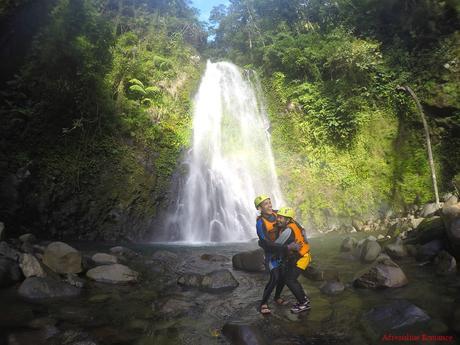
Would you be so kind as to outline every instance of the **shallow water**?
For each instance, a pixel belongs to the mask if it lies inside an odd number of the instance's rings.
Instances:
[[[269,274],[234,271],[231,264],[231,256],[242,251],[257,248],[256,242],[208,246],[190,246],[160,244],[140,245],[131,247],[148,259],[156,251],[165,250],[178,254],[178,259],[173,268],[178,274],[169,273],[151,261],[130,263],[129,266],[141,272],[143,278],[139,284],[130,286],[118,286],[90,283],[77,298],[52,302],[26,303],[16,296],[17,287],[0,290],[0,325],[3,336],[0,343],[21,344],[48,344],[50,333],[66,330],[76,330],[84,332],[101,344],[227,344],[231,343],[222,334],[222,326],[228,322],[237,322],[253,326],[272,344],[370,344],[379,343],[380,335],[373,333],[362,319],[362,315],[373,307],[387,303],[395,299],[407,299],[428,313],[430,321],[397,331],[388,330],[390,334],[453,334],[449,328],[453,302],[460,294],[460,281],[458,275],[453,277],[437,277],[431,265],[420,266],[412,257],[398,262],[408,277],[409,284],[403,288],[378,290],[354,289],[349,283],[344,292],[337,296],[325,296],[320,291],[321,282],[311,281],[302,276],[299,280],[311,298],[313,310],[297,315],[291,314],[288,306],[276,306],[271,303],[272,315],[263,317],[256,310]],[[342,282],[351,283],[355,274],[367,266],[362,263],[341,258],[339,250],[340,244],[345,235],[328,235],[310,240],[314,266],[326,271],[326,276],[339,276]],[[221,268],[230,269],[240,285],[231,292],[214,294],[193,290],[184,290],[175,283],[180,272],[206,273]],[[74,246],[87,253],[105,250],[109,247],[94,244],[79,244]],[[230,260],[223,262],[210,262],[199,258],[204,253],[224,255]],[[31,328],[30,321],[42,317],[51,318],[46,327]],[[165,312],[165,306],[172,301],[174,306],[185,306],[182,314],[173,309]],[[294,303],[292,295],[286,287],[282,296]],[[363,234],[354,234],[359,238]]]

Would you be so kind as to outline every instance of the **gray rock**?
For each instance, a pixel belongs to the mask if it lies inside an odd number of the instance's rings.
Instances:
[[[457,196],[452,194],[451,195],[447,197],[444,201],[443,208],[446,207],[454,205],[458,203],[459,201]]]
[[[19,239],[22,242],[27,242],[31,244],[33,244],[37,242],[37,239],[34,234],[31,233],[27,233],[20,236]]]
[[[433,241],[426,243],[418,248],[416,256],[416,260],[419,261],[425,261],[434,259],[438,253],[444,249],[445,249],[445,242],[442,240],[433,240]]]
[[[412,229],[415,229],[416,228],[422,223],[425,218],[411,218],[410,221],[410,225]]]
[[[8,258],[4,257],[0,257],[0,288],[10,286],[23,279],[23,276],[20,268],[17,262]]]
[[[86,280],[85,280],[77,275],[72,273],[68,273],[66,276],[66,277],[65,281],[71,285],[76,287],[79,288],[83,288],[86,284]]]
[[[167,317],[177,317],[186,313],[196,306],[196,304],[192,301],[187,301],[180,299],[170,299],[164,303],[161,307],[160,310],[161,314]]]
[[[402,240],[399,237],[394,244],[389,244],[385,247],[385,251],[391,258],[396,259],[400,259],[404,257],[408,256],[407,250],[406,249],[403,244]]]
[[[200,288],[203,278],[204,277],[200,274],[194,273],[188,273],[181,275],[178,279],[178,284],[184,287],[195,288]]]
[[[330,281],[328,282],[327,282],[321,286],[320,290],[323,294],[330,295],[335,295],[339,294],[344,291],[345,287],[340,281]]]
[[[241,323],[232,322],[224,324],[222,331],[225,336],[230,340],[231,344],[240,345],[265,345],[269,344],[264,337],[261,328]]]
[[[431,216],[435,214],[438,210],[436,203],[428,203],[423,206],[421,213],[421,217],[425,218]]]
[[[46,274],[37,258],[31,254],[21,254],[19,262],[19,265],[25,277],[27,278],[35,276],[40,277],[44,277],[47,275]]]
[[[355,219],[352,220],[352,225],[354,229],[358,232],[364,231],[363,230],[364,223],[362,221]]]
[[[357,245],[357,240],[351,237],[346,237],[342,242],[340,247],[340,251],[344,252],[348,252],[353,250]]]
[[[234,269],[252,272],[261,272],[265,271],[265,260],[264,253],[262,249],[258,249],[251,251],[243,252],[236,254],[232,257],[232,263]]]
[[[392,288],[401,287],[407,285],[408,281],[406,276],[399,266],[395,263],[388,259],[381,259],[378,261],[368,269],[365,270],[364,273],[359,273],[354,281],[354,286],[358,287],[369,288],[376,288],[385,287]]]
[[[112,254],[119,255],[123,256],[129,259],[132,259],[138,256],[139,254],[132,250],[128,248],[121,246],[116,246],[109,249]]]
[[[415,305],[406,300],[396,300],[388,304],[375,307],[370,310],[363,315],[363,322],[371,328],[376,334],[380,335],[382,333],[403,328],[418,322],[426,322],[430,320],[430,318],[427,313]]]
[[[239,283],[234,277],[229,270],[223,269],[225,270],[220,270],[214,271],[205,275],[204,275],[203,279],[201,283],[201,288],[206,291],[211,292],[217,292],[215,293],[222,292],[232,290],[238,287]]]
[[[303,275],[307,278],[314,281],[323,281],[325,278],[325,272],[317,268],[312,265],[310,265],[303,271]]]
[[[442,213],[443,215],[443,219],[446,229],[446,234],[454,254],[459,260],[460,256],[460,203],[454,205],[443,207]]]
[[[53,270],[54,272],[62,274],[71,273],[78,273],[82,271],[81,262],[82,260],[80,252],[65,243],[61,242],[51,242],[46,248],[44,254],[43,260],[44,264]]]
[[[114,264],[118,263],[117,257],[116,257],[113,255],[111,255],[103,253],[97,253],[93,255],[91,259],[93,260],[96,265],[103,265]]]
[[[137,282],[139,274],[135,271],[124,265],[120,264],[113,264],[111,265],[107,265],[99,266],[89,270],[86,274],[88,277],[96,281],[101,282],[115,284],[120,284]]]
[[[18,292],[20,296],[24,297],[24,298],[33,300],[58,298],[71,297],[76,296],[80,294],[81,290],[66,283],[59,281],[53,279],[49,277],[30,277],[25,280],[21,285]]]
[[[447,275],[455,274],[457,270],[456,261],[456,259],[446,251],[442,250],[444,251],[439,252],[435,259],[436,271],[437,274],[442,276]]]
[[[1,242],[0,243],[0,256],[2,256],[10,259],[16,261],[18,261],[20,254],[21,253],[12,248],[4,241],[3,241]]]
[[[373,262],[381,252],[381,247],[376,241],[367,239],[366,240],[362,245],[361,248],[361,254],[360,259],[364,262]]]
[[[422,221],[414,231],[409,232],[407,239],[404,240],[404,243],[409,244],[424,244],[436,239],[440,239],[445,237],[445,228],[443,220],[438,216],[432,216],[434,217],[427,218]]]

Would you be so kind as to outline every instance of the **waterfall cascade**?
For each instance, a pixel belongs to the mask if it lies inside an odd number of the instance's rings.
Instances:
[[[212,63],[208,61],[206,69],[194,101],[193,126],[193,144],[185,159],[185,163],[188,167],[188,174],[184,183],[180,189],[173,213],[169,215],[166,228],[170,235],[168,241],[182,241],[190,243],[207,242],[231,242],[244,241],[255,237],[255,217],[257,213],[253,205],[254,196],[267,192],[272,198],[272,202],[277,206],[283,201],[278,183],[270,144],[269,125],[257,77],[241,70],[236,66],[227,62]]]

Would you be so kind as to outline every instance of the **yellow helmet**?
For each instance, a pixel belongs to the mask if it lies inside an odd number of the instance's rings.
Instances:
[[[294,218],[295,216],[295,212],[293,208],[289,207],[283,207],[278,210],[277,215],[279,215],[283,216],[287,218]]]
[[[269,199],[271,198],[267,195],[263,194],[258,196],[257,196],[254,201],[254,204],[256,208],[257,210],[257,208],[264,200]]]

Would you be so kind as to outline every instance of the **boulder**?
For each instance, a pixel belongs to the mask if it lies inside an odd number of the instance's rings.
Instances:
[[[414,324],[418,322],[426,322],[430,320],[429,315],[424,311],[415,305],[404,299],[399,299],[389,303],[375,307],[365,313],[362,318],[362,322],[371,329],[374,333],[380,336],[386,332],[403,328]]]
[[[423,206],[422,209],[420,216],[424,218],[432,216],[438,211],[438,207],[437,207],[436,203],[428,203]]]
[[[456,195],[450,194],[450,196],[447,196],[444,200],[443,208],[446,207],[454,205],[458,203],[459,201],[458,197]]]
[[[109,265],[104,265],[96,267],[91,269],[86,273],[87,277],[96,281],[105,283],[118,284],[137,282],[139,274],[135,271],[124,265],[120,264],[113,264]]]
[[[444,206],[442,212],[443,216],[443,220],[446,228],[446,234],[454,254],[459,260],[460,256],[460,203],[457,204],[445,207]]]
[[[23,276],[20,268],[17,262],[8,258],[4,257],[0,257],[0,288],[10,286],[23,279]]]
[[[25,280],[21,285],[18,292],[20,296],[24,297],[24,298],[33,300],[44,299],[58,298],[71,297],[76,296],[80,294],[81,290],[66,283],[59,281],[53,279],[49,277],[30,277]]]
[[[344,291],[345,287],[340,281],[329,281],[327,282],[321,286],[320,290],[323,294],[328,295],[330,296],[339,294]]]
[[[261,328],[241,323],[232,322],[224,324],[222,331],[225,336],[230,340],[231,344],[240,345],[265,345],[270,343],[265,340]]]
[[[222,269],[224,270],[219,270],[211,272],[203,276],[201,284],[201,288],[206,291],[215,293],[228,291],[236,288],[239,284],[230,271],[226,269]]]
[[[446,248],[445,241],[443,240],[433,240],[433,241],[426,243],[418,248],[417,250],[416,259],[418,261],[428,261],[434,259],[438,253],[442,250]]]
[[[45,277],[46,275],[40,263],[36,257],[31,254],[21,254],[19,262],[19,265],[25,277],[27,278],[35,276],[40,277]]]
[[[3,241],[1,242],[0,243],[0,256],[2,256],[10,259],[14,261],[18,261],[20,254],[21,253],[12,248],[4,241]]]
[[[251,251],[243,252],[236,254],[232,257],[232,263],[234,269],[252,272],[261,272],[265,271],[265,260],[264,253],[262,249],[258,249]]]
[[[160,311],[162,315],[167,316],[165,317],[175,318],[187,313],[196,306],[196,305],[197,304],[190,300],[174,299],[169,299],[160,307],[159,311]]]
[[[354,281],[354,286],[358,287],[367,288],[377,288],[384,287],[393,288],[405,286],[408,282],[407,277],[399,266],[395,263],[389,259],[385,258],[380,258],[376,263],[369,268],[364,271],[365,272],[358,273],[357,277]]]
[[[43,263],[57,273],[63,274],[70,273],[78,273],[82,271],[82,267],[81,263],[82,259],[80,252],[63,242],[52,242],[47,246],[45,250],[43,259]]]
[[[374,240],[370,239],[366,239],[366,241],[362,244],[361,248],[360,259],[364,262],[373,262],[381,252],[381,246]]]
[[[121,246],[116,246],[109,249],[112,254],[119,255],[120,255],[128,259],[132,259],[138,256],[138,253],[128,248]]]
[[[400,259],[404,257],[408,256],[408,254],[406,249],[403,244],[403,241],[399,238],[397,238],[396,242],[392,244],[388,244],[385,248],[385,251],[391,258],[396,259]]]
[[[81,278],[77,275],[72,273],[68,273],[65,280],[67,283],[78,288],[83,288],[86,284],[86,280],[82,278]]]
[[[414,231],[409,232],[408,238],[404,240],[404,243],[409,244],[424,244],[436,239],[440,239],[445,237],[445,228],[443,220],[438,216],[434,216],[423,220]]]
[[[325,272],[317,268],[310,264],[303,272],[303,275],[307,278],[314,281],[322,281],[324,280]]]
[[[97,253],[93,255],[91,259],[97,265],[103,265],[114,264],[118,263],[117,257],[116,257],[113,255],[111,255],[103,253]]]
[[[344,252],[348,252],[353,250],[357,245],[357,240],[351,237],[346,237],[342,242],[340,247],[340,251]]]
[[[177,281],[178,284],[184,287],[193,288],[200,288],[202,283],[203,277],[201,274],[193,273],[187,273],[180,276]]]
[[[456,259],[446,251],[443,250],[439,252],[439,253],[436,257],[434,263],[435,261],[436,269],[436,274],[444,276],[447,275],[455,274],[457,270],[456,263]]]
[[[21,235],[19,238],[20,241],[24,243],[26,242],[32,244],[33,244],[37,242],[37,239],[34,234],[31,233],[28,233]]]

